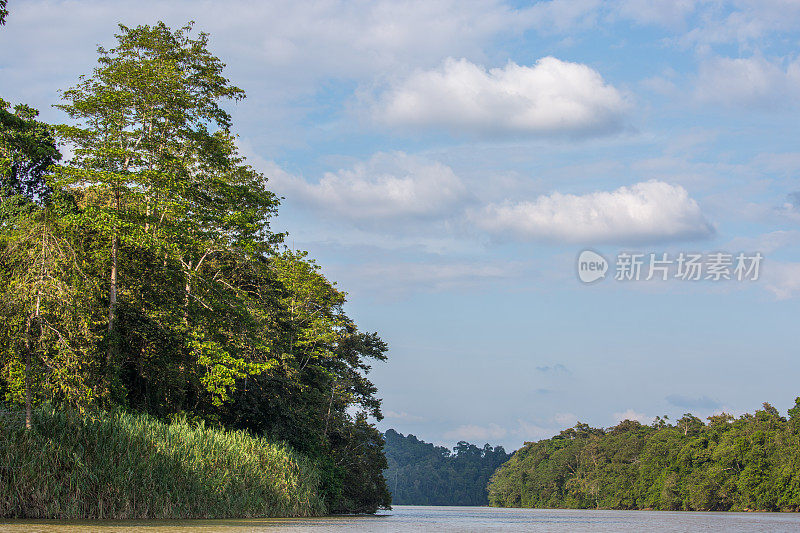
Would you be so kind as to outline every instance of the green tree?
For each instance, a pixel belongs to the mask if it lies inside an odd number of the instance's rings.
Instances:
[[[61,127],[58,132],[73,145],[75,156],[70,167],[63,169],[64,182],[91,194],[92,201],[88,214],[102,233],[108,236],[110,261],[108,288],[108,352],[107,363],[109,378],[115,380],[119,370],[118,300],[120,288],[120,244],[132,247],[154,240],[165,249],[177,233],[162,226],[173,222],[172,217],[186,211],[187,197],[191,196],[206,162],[219,155],[215,134],[207,128],[214,127],[225,136],[230,124],[230,117],[219,105],[220,100],[241,98],[244,94],[221,74],[225,64],[208,51],[208,35],[203,33],[192,39],[190,25],[173,32],[163,22],[154,26],[120,27],[116,46],[108,50],[99,47],[100,60],[91,77],[82,77],[79,84],[63,93],[64,101],[60,106],[78,125]]]
[[[403,435],[390,428],[384,435],[388,468],[385,473],[394,503],[418,505],[484,505],[488,503],[486,487],[490,477],[498,467],[510,457],[501,446],[493,447],[486,443],[482,448],[461,440],[452,450],[421,441],[413,435]]]
[[[376,333],[362,333],[344,311],[345,296],[303,252],[287,251],[269,225],[278,208],[278,198],[267,189],[265,177],[249,166],[237,150],[229,116],[220,103],[244,97],[223,75],[223,63],[209,52],[207,34],[192,36],[191,25],[174,31],[161,24],[120,29],[115,47],[101,52],[95,71],[63,94],[62,108],[73,120],[73,125],[57,127],[59,138],[70,145],[74,158],[48,172],[58,155],[51,128],[36,121],[34,111],[21,106],[2,115],[3,215],[0,219],[0,330],[2,365],[0,387],[7,402],[18,405],[49,401],[59,408],[123,408],[147,412],[162,419],[185,418],[198,422],[244,429],[290,444],[320,466],[322,491],[328,509],[338,512],[372,512],[391,503],[382,472],[386,466],[381,436],[370,420],[382,418],[377,389],[367,376],[374,361],[385,361],[387,346]]]
[[[3,324],[2,335],[9,350],[5,358],[4,372],[8,381],[17,383],[16,391],[23,390],[27,428],[30,423],[34,379],[39,383],[38,392],[43,399],[59,401],[79,408],[89,405],[103,393],[91,383],[93,360],[91,349],[94,339],[91,321],[93,298],[92,284],[82,269],[75,247],[76,235],[68,226],[74,209],[69,198],[55,198],[50,204],[40,209],[19,213],[3,227],[2,281],[0,285],[1,309]],[[20,370],[24,364],[24,371],[20,380]]]
[[[563,431],[560,435],[534,443],[527,443],[493,475],[489,487],[490,504],[501,506],[607,508],[723,511],[732,510],[800,510],[800,463],[798,427],[792,420],[800,410],[797,405],[789,410],[789,420],[784,419],[772,405],[764,404],[763,409],[736,419],[725,413],[709,417],[708,424],[688,413],[673,426],[662,419],[648,428],[630,420],[609,429],[582,430],[584,438],[575,429]]]
[[[38,111],[24,104],[17,104],[11,112],[11,104],[0,98],[0,193],[4,199],[17,195],[20,201],[44,203],[48,198],[51,191],[45,178],[52,165],[62,158],[56,146],[52,127],[37,120]],[[4,207],[8,209],[14,204],[8,202]]]

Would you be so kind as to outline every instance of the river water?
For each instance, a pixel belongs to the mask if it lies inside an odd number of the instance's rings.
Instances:
[[[439,507],[397,506],[391,511],[385,511],[375,516],[337,517],[298,519],[164,521],[105,521],[83,522],[39,521],[0,521],[0,532],[29,533],[108,533],[112,532],[129,533],[137,532],[156,533],[275,533],[284,531],[292,533],[313,532],[487,532],[637,532],[647,531],[668,532],[723,532],[727,533],[800,532],[800,514],[778,513],[722,513],[568,510],[504,509],[481,507]]]

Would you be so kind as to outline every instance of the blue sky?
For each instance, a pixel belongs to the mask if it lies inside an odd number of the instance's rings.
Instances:
[[[578,420],[607,428],[626,416],[648,422],[653,416],[751,412],[766,400],[784,411],[800,393],[795,327],[800,310],[800,150],[797,145],[800,96],[800,1],[711,1],[391,2],[151,2],[143,2],[11,1],[8,25],[0,31],[0,94],[7,100],[35,105],[47,121],[66,120],[55,108],[59,93],[94,66],[97,44],[110,45],[117,22],[133,25],[163,20],[174,27],[191,20],[211,35],[211,47],[228,65],[229,78],[247,91],[247,99],[230,107],[243,152],[285,199],[275,227],[290,231],[289,244],[308,251],[351,297],[347,308],[363,329],[378,331],[390,344],[389,361],[373,369],[387,418],[379,425],[450,446],[461,439],[516,448],[524,441],[549,437]],[[664,253],[761,252],[764,257],[758,281],[613,281],[614,258],[621,252]],[[612,263],[607,278],[586,286],[576,277],[576,257],[586,247],[598,251]]]

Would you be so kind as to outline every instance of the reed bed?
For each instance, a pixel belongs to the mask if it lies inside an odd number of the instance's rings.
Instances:
[[[306,516],[323,515],[327,511],[319,493],[319,473],[312,463],[284,445],[278,445],[240,431],[222,431],[182,420],[166,424],[145,415],[120,412],[86,416],[44,408],[34,411],[31,430],[6,418],[0,421],[0,517],[71,519],[143,519],[238,518]]]

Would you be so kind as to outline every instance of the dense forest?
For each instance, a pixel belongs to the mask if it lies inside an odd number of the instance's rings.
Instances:
[[[387,347],[376,333],[362,332],[343,310],[345,296],[306,253],[287,249],[283,234],[270,230],[280,199],[268,189],[267,178],[248,165],[238,150],[228,105],[246,94],[225,77],[223,62],[209,51],[209,36],[187,26],[174,31],[160,23],[132,28],[120,26],[113,48],[99,48],[97,65],[60,94],[65,124],[53,125],[39,121],[36,109],[0,100],[0,386],[0,411],[27,410],[23,423],[30,428],[39,404],[91,418],[119,410],[144,414],[159,421],[182,420],[223,430],[239,430],[287,445],[312,461],[320,473],[325,509],[331,512],[372,512],[391,503],[384,479],[383,438],[368,418],[382,419],[376,388],[366,377],[372,362],[384,360]]]
[[[488,443],[481,448],[463,441],[458,443],[451,452],[447,448],[420,441],[413,434],[405,436],[390,428],[384,435],[388,467],[385,472],[394,505],[488,505],[486,484],[496,469],[510,457],[501,446],[492,447]]]
[[[784,417],[772,406],[765,403],[762,409],[735,419],[726,414],[709,417],[707,423],[690,414],[685,415],[673,425],[665,418],[657,418],[650,427],[628,419],[607,430],[593,428],[580,423],[552,438],[526,444],[494,474],[489,485],[489,499],[492,505],[507,507],[566,508],[595,508],[722,511],[733,510],[800,511],[800,397],[794,406],[788,410],[788,418]]]

